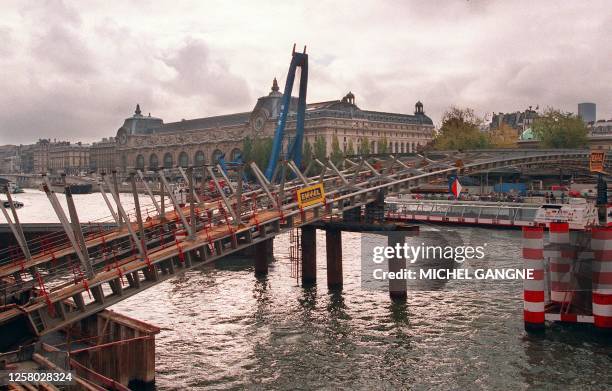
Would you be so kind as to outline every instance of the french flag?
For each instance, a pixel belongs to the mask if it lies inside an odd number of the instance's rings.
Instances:
[[[449,191],[453,194],[456,199],[458,199],[462,189],[462,187],[459,181],[458,177],[453,177],[449,182]]]

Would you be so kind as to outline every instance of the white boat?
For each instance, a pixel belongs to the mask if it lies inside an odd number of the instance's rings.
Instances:
[[[386,216],[389,220],[404,221],[422,221],[442,223],[451,223],[506,227],[537,226],[545,226],[550,229],[550,223],[557,222],[568,222],[571,230],[583,230],[598,225],[598,215],[596,207],[585,199],[579,198],[569,198],[568,203],[560,204],[510,203],[498,202],[439,200],[422,200],[405,197],[388,197],[385,201],[387,209]]]
[[[543,204],[537,211],[534,221],[540,224],[545,224],[548,228],[552,222],[568,222],[572,230],[584,230],[585,228],[594,226],[598,224],[598,212],[594,205],[583,198],[570,198],[568,203],[564,204]]]
[[[22,202],[13,200],[13,204],[16,210],[17,209],[21,208],[25,205]],[[0,200],[5,208],[10,208],[10,204],[8,200]]]

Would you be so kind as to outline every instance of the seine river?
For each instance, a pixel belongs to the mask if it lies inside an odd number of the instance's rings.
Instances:
[[[255,278],[251,259],[227,259],[214,266],[186,273],[115,305],[111,309],[162,327],[156,343],[157,389],[408,389],[423,390],[556,389],[597,390],[611,389],[612,348],[610,344],[593,337],[586,328],[549,327],[545,338],[528,337],[522,329],[522,281],[506,281],[484,288],[473,281],[451,281],[433,290],[410,291],[406,304],[391,304],[387,293],[361,289],[360,233],[343,233],[344,271],[344,290],[340,293],[329,293],[326,284],[324,232],[318,231],[318,285],[304,290],[290,274],[289,237],[283,234],[274,241],[275,257],[267,277]],[[462,236],[473,244],[488,243],[486,255],[479,266],[520,267],[520,231],[422,226],[422,230]],[[27,204],[19,214],[29,221],[54,220],[44,194],[31,192],[15,197]],[[88,220],[106,215],[100,194],[77,196],[77,205]]]

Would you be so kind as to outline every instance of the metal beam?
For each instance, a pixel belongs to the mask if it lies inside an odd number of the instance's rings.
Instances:
[[[195,209],[195,187],[194,178],[193,167],[189,167],[187,173],[187,179],[189,187],[189,193],[190,197],[189,201],[190,205],[190,214],[191,232],[190,239],[195,241],[195,234],[197,230],[197,225]],[[198,198],[198,205],[200,202]]]
[[[241,211],[242,205],[243,181],[244,169],[244,165],[240,163],[238,170],[237,186],[236,199],[236,214],[238,219],[234,221],[234,225],[238,225],[242,223],[242,215]]]
[[[4,206],[4,202],[0,202],[0,208],[3,214],[25,257],[26,261],[31,261],[32,257],[22,228],[14,205],[9,191],[7,187],[6,191],[7,199],[13,215],[13,222],[9,216],[9,215]],[[29,268],[31,275],[36,278],[37,269],[33,266],[34,267]]]
[[[135,172],[130,172],[130,179],[132,190],[133,197],[134,201],[135,213],[140,234],[140,240],[143,242],[146,242],[144,226],[141,213],[140,202],[136,184]]]
[[[233,219],[234,221],[238,220],[235,212],[232,207],[230,202],[223,192],[223,190],[219,184],[217,179],[213,171],[212,167],[208,166],[207,165],[207,170],[212,179],[214,184],[222,199]]]
[[[263,174],[255,163],[256,162],[252,162],[250,166],[251,166],[253,172],[260,185],[268,197],[271,201],[275,209],[278,209],[278,204],[270,191],[269,187],[269,182],[268,182]]]
[[[79,244],[83,257],[82,262],[85,270],[85,274],[89,280],[93,278],[95,274],[84,238],[79,219],[69,185],[66,184],[65,179],[65,174],[62,175],[64,183],[66,200],[71,221],[72,227],[74,232],[75,238]]]
[[[174,194],[165,177],[165,171],[161,169],[158,173],[159,177],[167,191],[168,191],[168,195],[174,207],[176,212],[181,220],[189,236],[192,236],[191,228],[187,221],[182,209],[178,203]]]
[[[121,224],[117,214],[113,208],[110,202],[104,189],[104,186],[102,182],[98,182],[100,192],[113,218],[118,226],[122,225]],[[105,176],[104,172],[100,175]]]
[[[229,178],[223,169],[220,165],[221,164],[217,164],[216,167],[219,171],[223,177],[227,184],[232,194],[236,193],[235,192],[235,190],[233,187]]]
[[[178,169],[181,174],[186,182],[186,183],[190,183],[190,180],[188,176],[185,172],[183,168],[184,167],[179,166]],[[194,190],[192,197],[195,197],[195,199],[199,205],[201,202],[201,201],[199,197],[195,191]],[[190,184],[190,188],[192,187]]]
[[[88,263],[82,251],[79,243],[75,237],[74,232],[66,216],[64,211],[55,194],[51,189],[49,180],[47,176],[43,174],[43,188],[65,232],[73,248],[85,270],[88,271]]]
[[[141,170],[136,171],[142,182],[144,186],[146,191],[151,199],[154,206],[158,214],[161,214],[161,210],[159,205],[157,201],[154,196],[153,192],[151,191],[150,187],[145,179],[143,174]]]
[[[144,259],[146,256],[146,252],[141,242],[136,234],[128,217],[120,201],[119,195],[116,191],[112,186],[108,177],[104,176],[103,178],[105,181],[111,192],[111,194],[116,204],[119,216],[123,218],[126,223],[125,226],[127,227],[128,231],[135,243],[140,255]]]
[[[289,167],[300,180],[304,185],[308,186],[310,183],[306,177],[301,173],[299,169],[296,165],[291,159],[287,163]]]

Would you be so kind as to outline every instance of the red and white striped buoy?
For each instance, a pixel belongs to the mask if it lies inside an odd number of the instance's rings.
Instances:
[[[595,327],[609,331],[612,331],[612,227],[593,228],[591,244],[594,253],[593,272],[593,286],[592,299],[593,319]]]
[[[525,330],[529,332],[540,331],[544,330],[545,315],[544,274],[543,234],[544,232],[542,227],[523,227],[522,251],[524,260],[525,269],[533,269],[533,279],[524,279],[524,320]]]
[[[570,246],[569,222],[554,222],[550,223],[549,238],[550,245],[544,252],[545,258],[549,259],[551,291],[550,293],[552,302],[560,305],[568,304],[572,302],[571,271],[572,263],[575,257],[575,252]]]

